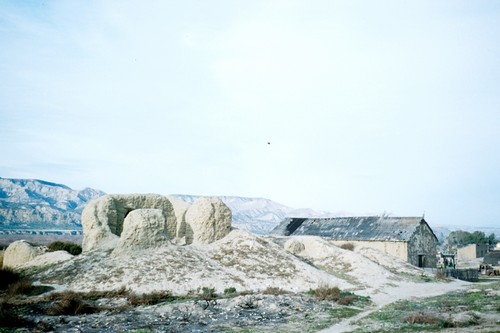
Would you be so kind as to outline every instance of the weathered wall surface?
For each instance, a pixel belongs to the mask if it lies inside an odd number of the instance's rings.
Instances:
[[[100,250],[114,250],[115,254],[125,253],[131,250],[160,246],[168,241],[180,245],[195,243],[207,244],[218,240],[224,237],[231,231],[232,217],[231,210],[225,205],[221,199],[214,197],[201,197],[190,205],[180,199],[154,194],[133,194],[131,195],[107,195],[93,201],[86,206],[82,214],[82,223],[84,236],[82,247],[83,251]]]
[[[471,260],[476,258],[476,245],[472,244],[467,246],[460,248],[457,249],[457,261],[466,261]]]
[[[82,213],[82,224],[84,235],[82,247],[84,252],[94,249],[112,249],[117,246],[123,229],[123,224],[126,216],[132,211],[138,209],[160,209],[165,220],[168,239],[176,237],[176,217],[171,202],[164,196],[153,194],[133,194],[131,195],[107,195],[93,201],[86,206]]]
[[[467,261],[475,259],[480,257],[484,257],[488,251],[488,245],[484,244],[480,245],[476,244],[470,244],[470,245],[460,248],[457,249],[457,261]]]
[[[408,247],[406,242],[396,241],[338,241],[330,240],[331,243],[337,246],[340,246],[346,243],[350,243],[357,247],[367,247],[382,251],[392,256],[396,257],[405,261],[408,261]]]
[[[426,223],[422,222],[416,229],[414,233],[411,237],[408,244],[408,262],[415,266],[420,267],[431,267],[435,268],[437,264],[436,253],[437,255],[437,240],[434,235],[432,231]]]

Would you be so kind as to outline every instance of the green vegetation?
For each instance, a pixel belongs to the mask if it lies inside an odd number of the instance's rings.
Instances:
[[[67,252],[73,255],[77,255],[81,254],[83,248],[79,245],[74,243],[68,242],[59,241],[55,241],[47,245],[48,248],[50,252],[58,251],[62,250]]]
[[[356,295],[353,293],[346,291],[342,291],[336,286],[332,287],[324,285],[320,285],[317,289],[311,289],[306,293],[313,296],[317,299],[321,301],[331,301],[335,302],[340,305],[354,305],[362,307],[369,305],[372,301],[368,297]]]
[[[358,333],[365,332],[395,332],[437,331],[447,328],[455,328],[476,326],[481,324],[480,317],[476,314],[489,312],[490,313],[499,312],[500,296],[494,293],[490,293],[485,290],[480,290],[474,291],[464,291],[451,293],[419,300],[405,300],[396,302],[389,305],[378,311],[374,312],[356,323],[362,327],[354,331]],[[462,315],[454,318],[453,314],[462,313]],[[493,290],[496,288],[489,285],[487,286]],[[384,329],[379,329],[382,325]],[[497,282],[496,287],[500,284]]]
[[[334,318],[339,319],[349,318],[354,316],[361,312],[362,310],[344,306],[342,307],[337,307],[330,309],[330,316]]]
[[[235,287],[228,287],[230,288],[225,288],[224,291],[224,295],[229,295],[236,294],[237,291]]]
[[[458,230],[450,233],[447,238],[447,242],[449,246],[454,247],[459,247],[471,244],[485,244],[494,245],[497,243],[496,238],[494,233],[492,233],[487,237],[484,232],[479,231],[475,231],[471,233],[462,230]]]

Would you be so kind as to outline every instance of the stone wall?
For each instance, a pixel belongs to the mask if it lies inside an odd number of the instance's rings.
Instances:
[[[430,228],[426,222],[421,222],[413,234],[410,238],[408,245],[408,262],[413,265],[419,267],[425,267],[436,268],[437,262],[437,240],[435,236]]]

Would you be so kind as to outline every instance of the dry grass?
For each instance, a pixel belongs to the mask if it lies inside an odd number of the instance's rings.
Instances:
[[[444,273],[443,271],[438,269],[435,274],[435,278],[441,280],[448,280],[448,279]]]
[[[30,295],[33,289],[33,286],[31,281],[25,278],[24,278],[10,284],[7,290],[7,294],[12,297],[19,295]]]
[[[441,321],[440,320],[439,318],[431,314],[424,312],[414,312],[409,314],[404,318],[403,317],[403,322],[405,322],[411,324],[435,324]]]
[[[321,285],[316,289],[311,291],[313,295],[313,296],[319,300],[334,301],[338,301],[340,297],[341,290],[336,286],[333,287],[325,285]]]
[[[351,251],[354,251],[354,247],[355,247],[353,243],[345,243],[341,245],[340,248]]]
[[[355,297],[351,295],[344,295],[346,296],[341,296],[337,301],[338,304],[341,305],[352,305],[354,303],[355,299]]]
[[[262,291],[262,294],[267,295],[275,295],[273,296],[288,294],[291,292],[285,290],[278,287],[268,287]]]
[[[56,302],[47,308],[47,314],[52,315],[77,315],[95,313],[101,310],[100,309],[84,301],[79,293],[69,291],[67,292],[58,293]]]
[[[135,294],[130,294],[128,297],[128,301],[132,306],[147,305],[152,305],[157,304],[163,302],[167,302],[171,301],[175,299],[170,291],[157,291],[152,293],[139,295]]]

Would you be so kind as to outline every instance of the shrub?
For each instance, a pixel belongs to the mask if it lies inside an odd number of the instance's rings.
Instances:
[[[256,301],[253,297],[249,296],[251,297],[246,297],[238,303],[238,306],[244,309],[254,309],[258,307],[258,305]]]
[[[224,288],[224,293],[225,295],[236,294],[236,288],[234,287],[230,287],[225,289]]]
[[[31,281],[25,278],[22,278],[22,279],[10,284],[7,290],[8,294],[8,295],[12,296],[21,295],[30,295],[33,289],[33,286]]]
[[[199,293],[198,297],[195,301],[195,304],[199,304],[200,300],[206,302],[202,304],[203,310],[207,309],[210,305],[216,305],[217,303],[216,298],[217,300],[217,295],[215,292],[215,288],[203,287],[201,293]]]
[[[285,290],[278,287],[268,287],[262,291],[262,294],[267,295],[280,295],[289,294],[289,292]]]
[[[354,244],[352,243],[345,243],[341,245],[340,248],[351,251],[355,250],[354,249]]]
[[[422,312],[417,312],[415,313],[411,313],[404,318],[403,319],[404,322],[412,324],[436,324],[440,322],[440,319],[433,315],[428,313]]]
[[[202,293],[199,295],[200,299],[205,300],[209,300],[207,301],[213,300],[217,298],[217,294],[215,292],[215,288],[203,287],[202,289]]]
[[[136,295],[138,294],[130,294],[128,298],[129,303],[134,306],[145,305],[152,305],[157,304],[162,302],[171,301],[174,299],[170,291],[158,291],[148,294]]]
[[[57,241],[48,244],[48,248],[50,252],[58,251],[63,250],[73,255],[77,255],[81,254],[82,250],[81,246],[77,244],[69,242]]]
[[[353,304],[355,299],[354,296],[350,295],[347,295],[340,297],[337,301],[338,304],[343,305],[351,305]]]
[[[99,311],[99,309],[83,301],[80,295],[74,292],[68,291],[69,292],[64,292],[57,295],[58,300],[51,306],[47,310],[47,314],[52,315],[76,315],[94,313]]]
[[[15,271],[11,268],[5,267],[7,268],[1,268],[0,271],[0,290],[5,290],[13,283],[17,282],[21,279],[21,275],[17,272]]]
[[[320,300],[335,301],[339,300],[340,294],[340,289],[337,287],[332,287],[325,285],[321,285],[316,289],[311,291],[314,297]]]

